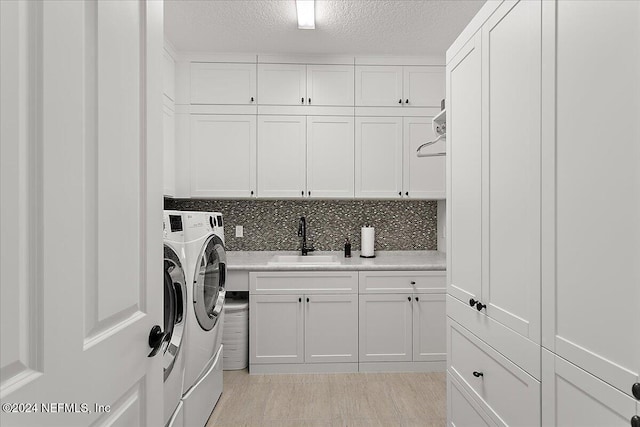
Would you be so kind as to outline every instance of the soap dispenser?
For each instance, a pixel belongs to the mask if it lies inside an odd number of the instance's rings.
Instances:
[[[347,237],[345,241],[344,250],[344,254],[345,258],[350,258],[351,256],[351,244],[348,237]]]

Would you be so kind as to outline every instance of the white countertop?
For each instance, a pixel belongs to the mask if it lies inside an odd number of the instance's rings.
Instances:
[[[337,271],[351,270],[355,271],[370,270],[392,270],[396,271],[425,270],[446,270],[446,253],[438,251],[376,251],[376,258],[360,258],[360,251],[352,251],[352,258],[345,258],[342,251],[326,252],[322,251],[311,253],[309,257],[316,255],[336,255],[340,263],[336,264],[298,265],[294,263],[290,264],[270,264],[271,259],[277,255],[300,255],[300,251],[228,251],[227,256],[227,270],[234,271],[324,271],[330,270]]]

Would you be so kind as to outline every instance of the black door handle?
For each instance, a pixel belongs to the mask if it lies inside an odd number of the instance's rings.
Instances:
[[[148,340],[149,347],[153,350],[149,353],[148,357],[152,357],[156,355],[159,351],[165,339],[165,334],[162,329],[159,325],[154,325],[151,329]]]
[[[410,283],[411,285],[415,285],[417,283],[415,281],[411,281]]]
[[[399,104],[402,104],[402,99],[400,99],[399,102]]]
[[[402,192],[399,192],[399,196],[403,195],[402,194]]]
[[[479,301],[474,300],[476,299],[471,298],[469,301],[469,305],[472,307],[474,307]]]
[[[419,301],[419,297],[415,297],[415,300],[418,301]]]
[[[304,104],[304,97],[301,98],[301,103]]]
[[[485,308],[486,308],[486,305],[481,303],[481,302],[478,301],[476,305],[477,310],[480,311]]]
[[[299,302],[302,302],[302,298],[300,296],[299,298]]]
[[[640,400],[640,382],[636,382],[638,383],[633,384],[632,389],[632,393],[634,397],[638,400]]]
[[[411,301],[411,297],[408,297],[408,301]]]
[[[404,194],[407,196],[409,196],[409,193],[407,192]]]
[[[311,104],[311,98],[308,98],[308,104]]]
[[[630,423],[631,421],[631,427],[640,427],[640,416],[636,415],[635,415],[631,418]]]
[[[250,193],[252,195],[254,195],[254,191],[252,189]]]
[[[252,102],[254,102],[254,97],[251,97],[250,100]]]
[[[483,373],[481,372],[474,371],[473,374],[473,376],[477,378],[482,377],[483,377]]]
[[[409,99],[406,99],[405,104],[408,104],[409,103]]]
[[[306,301],[308,303],[310,301],[308,297],[307,296]]]
[[[304,190],[302,190],[301,193],[302,196],[304,196]]]

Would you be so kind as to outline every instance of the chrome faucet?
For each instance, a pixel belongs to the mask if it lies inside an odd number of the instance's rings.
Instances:
[[[315,250],[311,247],[312,248],[307,248],[306,230],[307,232],[306,219],[304,216],[300,218],[299,222],[298,237],[302,237],[301,250],[301,255],[304,256],[308,255],[309,252],[313,252]]]

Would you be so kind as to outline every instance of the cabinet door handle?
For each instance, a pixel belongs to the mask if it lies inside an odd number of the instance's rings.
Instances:
[[[254,97],[251,97],[250,100],[252,102],[254,102]]]
[[[415,297],[415,299],[418,303],[419,300],[419,297]]]
[[[411,281],[410,283],[411,285],[415,285],[417,283],[415,281]]]
[[[302,190],[301,193],[302,196],[304,196],[304,190]]]
[[[477,310],[480,311],[485,308],[486,308],[486,305],[481,303],[481,302],[478,301],[476,305]]]
[[[310,301],[310,300],[307,296],[306,301],[308,304]]]
[[[308,104],[311,104],[311,98],[308,98]]]
[[[400,196],[402,196],[402,192],[400,190],[399,195]]]
[[[633,384],[632,389],[632,393],[634,397],[638,400],[640,400],[640,382],[636,382],[638,383]]]
[[[481,372],[474,371],[473,374],[473,376],[477,378],[482,377],[483,377],[483,373]]]
[[[302,298],[300,296],[299,298],[299,302],[302,302]]]
[[[254,194],[254,191],[252,190],[251,189],[250,193],[253,197]]]
[[[311,195],[311,191],[308,191],[308,195],[310,196]]]
[[[631,427],[640,427],[640,416],[636,415],[635,415],[630,419]]]
[[[408,301],[411,301],[412,298],[410,297],[408,297]]]
[[[304,104],[304,97],[301,98],[301,103]]]
[[[399,102],[399,104],[402,104],[402,99],[400,99]]]
[[[405,104],[409,104],[409,99],[406,99]]]
[[[408,196],[409,196],[409,192],[406,192],[405,195]]]
[[[474,300],[476,299],[471,298],[469,301],[469,305],[472,307],[474,307],[479,301]]]

